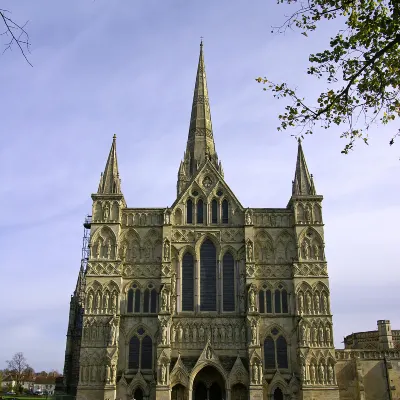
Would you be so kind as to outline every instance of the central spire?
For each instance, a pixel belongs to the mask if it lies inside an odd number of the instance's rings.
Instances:
[[[190,122],[188,138],[184,160],[179,169],[178,178],[178,195],[183,187],[183,181],[189,181],[198,169],[206,160],[210,160],[222,175],[222,168],[218,163],[218,157],[215,148],[212,126],[208,92],[206,77],[203,49],[203,41],[200,42],[200,52],[196,77]]]

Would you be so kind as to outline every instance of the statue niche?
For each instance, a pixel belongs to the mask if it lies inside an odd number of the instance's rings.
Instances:
[[[98,235],[95,235],[94,243],[91,247],[93,248],[92,256],[96,259],[115,259],[116,253],[116,247],[115,238],[113,233],[108,227],[104,227]]]
[[[303,260],[310,260],[321,261],[324,259],[323,250],[323,246],[322,241],[318,233],[311,229],[308,229],[305,234],[302,234],[300,242],[300,248],[299,246],[300,254],[300,258]]]

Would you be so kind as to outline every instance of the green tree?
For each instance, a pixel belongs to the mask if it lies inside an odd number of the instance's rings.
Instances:
[[[378,123],[387,124],[400,116],[400,0],[277,0],[278,4],[283,3],[293,4],[298,8],[280,27],[274,28],[272,32],[283,32],[289,28],[298,28],[304,36],[316,30],[321,20],[327,23],[336,19],[343,20],[345,27],[330,39],[329,48],[321,52],[309,56],[308,74],[324,80],[330,86],[314,100],[304,98],[286,82],[280,83],[271,82],[267,77],[255,79],[266,86],[262,89],[272,91],[275,98],[285,98],[288,102],[283,113],[279,116],[280,124],[277,130],[285,130],[290,127],[299,128],[299,135],[312,134],[317,125],[327,129],[333,125],[342,126],[341,137],[348,141],[342,152],[347,154],[353,147],[356,140],[361,139],[368,145],[368,131],[371,125]],[[396,130],[393,134],[389,144],[393,144],[400,131]]]

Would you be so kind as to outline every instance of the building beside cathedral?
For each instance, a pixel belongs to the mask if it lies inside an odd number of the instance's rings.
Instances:
[[[317,191],[308,170],[302,146],[299,142],[291,197],[283,208],[253,208],[241,204],[224,179],[224,172],[216,151],[212,126],[202,47],[201,43],[186,151],[179,167],[176,202],[164,208],[131,208],[125,203],[118,167],[115,135],[97,193],[93,195],[92,217],[85,222],[87,244],[75,292],[71,299],[63,384],[65,393],[83,400],[143,400],[219,400],[272,399],[276,400],[399,399],[400,380],[399,351],[388,321],[379,321],[379,331],[368,336],[370,348],[358,347],[364,337],[361,333],[346,337],[346,350],[334,349],[328,273],[324,250],[322,197]],[[372,370],[375,381],[365,378]]]

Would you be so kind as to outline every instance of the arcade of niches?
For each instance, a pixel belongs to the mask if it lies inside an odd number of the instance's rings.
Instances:
[[[398,379],[399,351],[389,337],[389,321],[381,321],[375,349],[334,349],[328,273],[324,250],[322,196],[317,194],[313,179],[308,170],[301,142],[299,144],[291,197],[285,208],[246,208],[237,199],[225,181],[222,166],[215,149],[204,64],[203,49],[201,45],[186,152],[179,167],[176,200],[169,208],[128,208],[123,195],[118,167],[115,135],[97,193],[92,195],[93,203],[92,217],[86,225],[90,232],[85,268],[81,268],[76,289],[71,300],[64,373],[64,392],[83,400],[178,399],[182,400],[309,399],[395,399],[400,385],[389,381]],[[367,383],[365,377],[371,369],[379,384]]]

